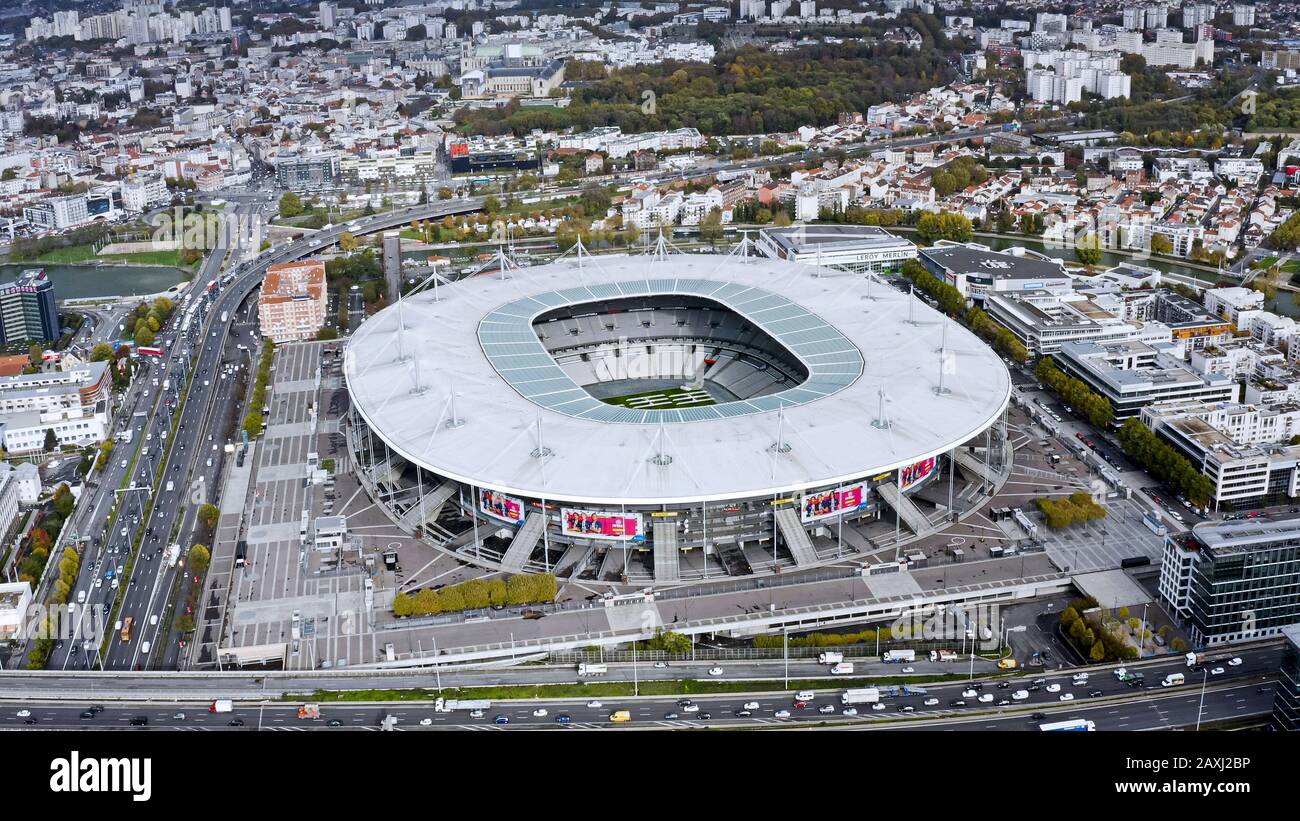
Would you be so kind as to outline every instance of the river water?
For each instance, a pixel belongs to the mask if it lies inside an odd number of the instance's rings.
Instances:
[[[179,282],[186,281],[190,278],[189,272],[170,266],[92,266],[29,263],[0,265],[0,282],[12,281],[21,271],[36,268],[44,268],[54,283],[56,300],[85,299],[120,295],[124,296],[161,293]]]

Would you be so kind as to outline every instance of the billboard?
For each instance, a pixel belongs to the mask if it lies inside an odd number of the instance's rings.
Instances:
[[[522,523],[525,518],[522,500],[517,498],[489,490],[480,490],[479,508],[482,513],[516,524]]]
[[[804,495],[801,499],[801,521],[806,523],[827,517],[852,512],[869,507],[865,485],[859,483],[830,490]]]
[[[637,513],[618,513],[603,511],[563,508],[561,513],[562,531],[565,535],[572,536],[623,541],[644,541],[645,537],[641,514]]]
[[[899,469],[899,490],[904,491],[926,479],[936,471],[937,462],[934,456],[911,465]]]

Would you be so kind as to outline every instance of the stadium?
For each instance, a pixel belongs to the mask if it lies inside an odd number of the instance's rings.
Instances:
[[[955,474],[967,509],[1005,480],[1011,461],[1005,421],[1011,379],[1000,357],[968,331],[876,275],[748,256],[746,243],[730,257],[669,253],[662,242],[650,255],[572,256],[535,268],[511,268],[420,291],[373,315],[355,332],[346,350],[345,371],[351,407],[345,430],[355,469],[368,494],[406,531],[467,562],[510,572],[543,572],[600,582],[671,583],[800,569],[882,550],[959,513]]]

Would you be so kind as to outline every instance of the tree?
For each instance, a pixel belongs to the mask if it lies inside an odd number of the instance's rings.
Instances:
[[[55,431],[51,428],[47,428],[44,437],[44,450],[47,452],[51,452],[58,448],[58,439]]]
[[[501,208],[501,203],[499,199],[491,194],[484,198],[483,209],[486,214],[496,214]]]
[[[205,503],[199,507],[197,515],[204,523],[207,528],[211,529],[215,527],[220,515],[220,511],[218,507],[210,503]]]
[[[1084,265],[1090,267],[1098,265],[1101,261],[1102,257],[1100,238],[1093,232],[1076,240],[1075,254],[1078,261]]]
[[[707,241],[711,244],[722,238],[723,234],[721,209],[715,207],[709,211],[700,223],[699,230],[701,240]]]
[[[1150,249],[1153,254],[1169,255],[1173,253],[1173,246],[1171,241],[1165,234],[1154,234],[1151,238],[1150,245]]]
[[[279,211],[280,217],[286,219],[294,217],[304,213],[305,209],[304,205],[300,197],[295,192],[286,192],[282,197],[279,204]]]
[[[201,574],[209,567],[211,558],[209,549],[204,545],[196,543],[190,549],[187,560],[188,566],[197,573]]]
[[[98,343],[92,349],[90,356],[90,362],[109,361],[114,358],[114,352],[112,346],[107,343]]]
[[[155,338],[154,330],[153,332],[143,320],[137,327],[134,337],[138,346],[150,347],[154,344]]]
[[[255,437],[261,433],[263,426],[263,418],[260,411],[255,410],[249,412],[245,417],[243,423],[243,429],[250,439]]]
[[[340,235],[338,243],[340,250],[344,252],[350,252],[359,247],[360,243],[357,237],[352,232],[344,232]]]
[[[43,363],[43,357],[44,351],[42,345],[33,342],[29,347],[29,364],[35,368],[40,368]]]

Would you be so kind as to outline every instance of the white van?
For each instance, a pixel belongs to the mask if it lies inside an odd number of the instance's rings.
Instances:
[[[796,693],[795,700],[800,701],[811,701],[814,699],[815,695],[814,691],[802,690]]]
[[[144,641],[141,646],[141,652],[146,655],[149,653],[151,647],[151,643],[147,641]]]
[[[84,589],[78,591],[77,598],[77,604],[84,604],[86,599],[86,592]]]

